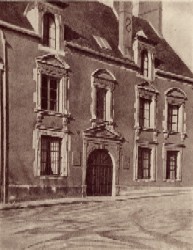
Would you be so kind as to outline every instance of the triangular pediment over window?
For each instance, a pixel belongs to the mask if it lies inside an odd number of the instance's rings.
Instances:
[[[85,137],[94,138],[98,138],[110,140],[119,141],[124,141],[124,138],[120,135],[121,134],[115,131],[116,130],[111,130],[105,127],[107,126],[103,125],[100,125],[102,126],[97,126],[93,128],[90,128],[84,131],[84,135]]]
[[[69,70],[70,68],[68,64],[59,56],[51,54],[46,55],[42,56],[41,56],[37,58],[37,62],[40,63],[41,63],[54,66],[54,67],[58,67],[62,68],[66,70]]]
[[[158,95],[159,91],[150,83],[151,82],[145,81],[143,82],[139,84],[138,83],[138,88],[141,89],[143,89],[147,91],[157,93]]]

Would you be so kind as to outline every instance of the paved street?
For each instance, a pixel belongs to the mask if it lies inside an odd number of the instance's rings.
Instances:
[[[92,202],[87,204],[59,205],[51,207],[42,207],[31,209],[20,209],[4,210],[0,211],[0,229],[1,227],[0,249],[70,249],[77,250],[106,249],[118,250],[127,249],[145,249],[150,250],[157,249],[193,249],[193,197],[189,194],[183,194],[176,196],[168,196],[152,198],[129,199],[124,201]]]

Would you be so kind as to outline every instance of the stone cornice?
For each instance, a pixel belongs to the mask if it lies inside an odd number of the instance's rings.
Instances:
[[[0,20],[0,27],[2,27],[12,30],[16,32],[20,32],[24,34],[29,35],[36,38],[40,39],[40,36],[32,30],[28,30],[28,29],[17,26],[18,25],[11,24],[7,22]]]
[[[171,79],[180,81],[188,83],[193,84],[193,78],[188,77],[180,75],[175,74],[170,72],[168,72],[161,70],[157,69],[156,71],[156,75],[163,77],[165,77]]]

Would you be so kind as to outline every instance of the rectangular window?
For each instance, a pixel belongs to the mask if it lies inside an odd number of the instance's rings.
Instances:
[[[58,105],[59,101],[58,98],[58,87],[59,83],[58,78],[53,77],[46,75],[42,75],[41,88],[41,108],[45,110],[59,111],[58,109]]]
[[[140,103],[139,118],[139,126],[143,128],[150,128],[150,110],[151,100],[146,99],[142,98],[140,98]]]
[[[143,148],[139,147],[138,150],[138,179],[150,179],[151,177],[151,149],[147,148]]]
[[[167,151],[167,157],[166,172],[166,179],[168,179],[175,180],[177,177],[177,165],[178,151]]]
[[[97,88],[96,91],[96,113],[97,119],[105,120],[106,118],[106,89],[102,88]]]
[[[178,129],[179,112],[179,106],[175,105],[172,105],[168,104],[168,129],[169,131],[178,132],[179,127]]]
[[[40,170],[41,175],[59,175],[61,171],[61,139],[56,137],[44,136],[42,136],[41,139],[41,172]]]

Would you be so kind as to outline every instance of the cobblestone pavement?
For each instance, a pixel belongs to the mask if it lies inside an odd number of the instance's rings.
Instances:
[[[154,198],[144,198],[132,200],[100,202],[91,202],[87,204],[61,205],[50,207],[45,207],[30,209],[6,210],[0,211],[0,249],[60,249],[80,250],[103,249],[119,250],[130,249],[157,250],[162,249],[167,250],[172,249],[193,249],[193,197],[189,194],[183,194],[176,196],[165,196]]]

